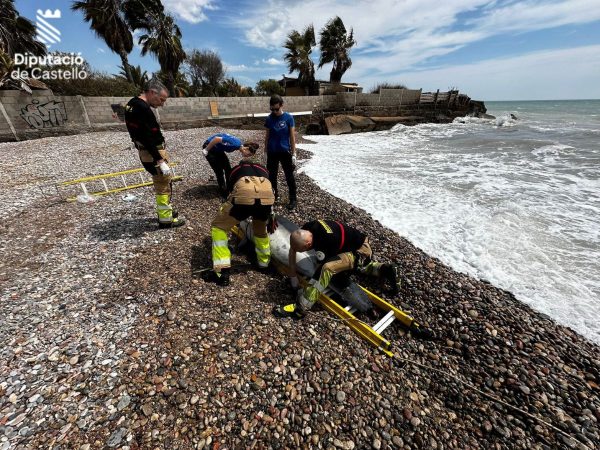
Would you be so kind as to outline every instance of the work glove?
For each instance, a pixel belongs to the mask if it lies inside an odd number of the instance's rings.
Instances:
[[[275,232],[275,231],[278,227],[278,223],[276,217],[274,213],[271,213],[271,214],[267,222],[267,230],[269,234],[271,234]]]
[[[165,161],[162,161],[158,166],[159,169],[162,174],[163,175],[168,176],[172,175],[172,170],[169,166]]]
[[[296,166],[296,163],[297,159],[295,154],[293,154],[292,157],[292,165],[295,166]]]
[[[209,152],[207,152],[209,151],[205,149],[207,148],[203,148],[202,152],[205,157],[207,156]]]

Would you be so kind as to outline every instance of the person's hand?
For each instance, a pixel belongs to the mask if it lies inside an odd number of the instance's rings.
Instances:
[[[205,157],[207,156],[209,152],[207,152],[209,151],[205,149],[207,148],[203,148],[202,152]]]
[[[168,176],[172,175],[172,170],[167,163],[163,160],[161,160],[158,165],[158,167],[162,175]]]
[[[294,154],[292,154],[292,164],[295,168],[296,164],[296,155]]]
[[[271,234],[275,232],[278,227],[278,223],[276,217],[274,213],[271,213],[271,214],[267,222],[267,230],[269,234]]]

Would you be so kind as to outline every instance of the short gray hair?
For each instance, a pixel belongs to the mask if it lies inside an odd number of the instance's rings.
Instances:
[[[144,88],[144,92],[147,92],[152,91],[158,94],[160,94],[163,90],[168,92],[168,90],[162,82],[156,78],[151,79],[145,83]]]

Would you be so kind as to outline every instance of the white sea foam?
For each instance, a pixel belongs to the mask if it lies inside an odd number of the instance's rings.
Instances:
[[[600,236],[600,163],[599,145],[589,145],[583,150],[572,143],[538,141],[526,118],[515,121],[512,131],[485,120],[437,124],[426,124],[410,127],[399,125],[389,131],[339,136],[314,136],[317,143],[301,145],[313,153],[313,157],[303,168],[322,188],[372,213],[373,217],[456,269],[490,281],[512,292],[521,300],[600,344]],[[550,138],[560,138],[556,132]]]

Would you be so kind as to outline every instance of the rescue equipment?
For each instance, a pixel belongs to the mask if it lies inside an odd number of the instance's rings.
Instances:
[[[334,314],[360,337],[368,342],[389,356],[393,356],[391,349],[391,342],[383,337],[382,333],[396,320],[414,334],[425,337],[430,336],[430,331],[418,323],[411,316],[365,288],[352,282],[343,289],[335,288],[335,283],[331,283],[324,291],[319,293],[318,302],[327,310]],[[289,247],[289,233],[298,227],[285,218],[277,216],[278,225],[276,232],[270,235],[272,256],[271,261],[280,273],[287,276],[287,251]],[[341,306],[345,303],[356,303],[355,299],[348,299],[349,295],[357,298],[365,296],[372,302],[374,306],[385,313],[381,319],[374,325],[370,325],[355,316],[356,309],[349,306]],[[239,226],[233,227],[232,232],[242,241],[246,239],[252,240],[252,224],[243,222]],[[298,277],[300,284],[304,289],[309,283],[307,277],[301,275],[303,269],[311,264],[307,257],[297,261]],[[303,312],[299,312],[290,316],[297,319],[302,317]],[[290,314],[296,311],[285,311]],[[285,241],[287,236],[287,246]]]
[[[138,188],[153,185],[152,179],[147,178],[152,176],[143,168],[137,168],[128,170],[98,175],[80,178],[72,180],[51,184],[41,185],[40,189],[45,196],[50,195],[47,190],[53,188],[59,196],[63,197],[65,189],[69,189],[75,187],[80,187],[83,194],[91,196],[101,196]],[[70,195],[65,200],[72,202],[77,200],[77,195]],[[175,176],[172,181],[181,181],[183,176]],[[170,164],[171,170],[177,163]],[[72,189],[68,193],[72,194]],[[115,181],[118,186],[115,187]]]

